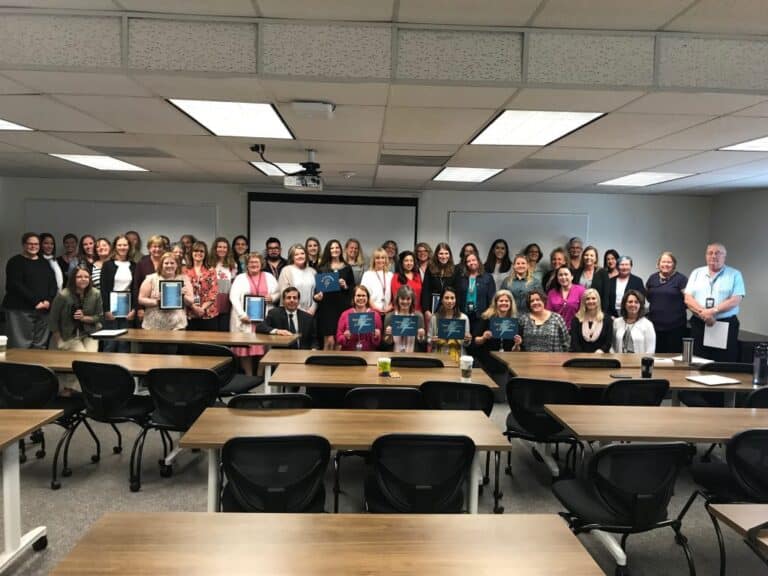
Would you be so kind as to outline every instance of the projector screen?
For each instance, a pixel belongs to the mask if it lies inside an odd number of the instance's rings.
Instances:
[[[249,193],[249,228],[251,250],[263,252],[267,238],[274,236],[281,240],[283,257],[287,257],[289,247],[295,243],[303,244],[310,235],[319,238],[322,249],[327,241],[336,238],[343,245],[348,238],[358,238],[367,261],[373,249],[379,247],[387,240],[395,240],[401,250],[414,248],[416,236],[418,198],[396,197],[293,194],[271,194]]]

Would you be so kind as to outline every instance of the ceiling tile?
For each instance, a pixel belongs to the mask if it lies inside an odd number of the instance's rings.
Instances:
[[[491,181],[495,184],[526,184],[538,182],[563,174],[565,172],[561,170],[522,169],[513,169],[506,170],[494,177]]]
[[[287,102],[299,100],[324,101],[336,104],[383,106],[387,104],[388,84],[378,82],[313,82],[270,79],[261,79],[260,84],[273,95],[275,100],[279,102]]]
[[[764,101],[761,103],[756,105],[734,113],[734,115],[739,116],[748,116],[763,117],[768,116],[768,101]]]
[[[482,87],[435,85],[416,85],[394,84],[390,87],[389,96],[389,105],[399,107],[427,107],[450,108],[500,108],[515,92],[516,88]]]
[[[220,138],[212,136],[184,136],[162,135],[141,135],[141,141],[144,145],[159,149],[179,158],[189,161],[196,165],[197,161],[208,159],[212,161],[237,161],[238,157],[222,143]]]
[[[283,104],[278,106],[281,115],[296,137],[300,139],[319,139],[335,141],[358,142],[378,142],[381,136],[385,108],[369,106],[337,106],[331,119],[323,117],[317,118],[303,116],[295,111],[290,104]]]
[[[695,125],[710,120],[711,116],[700,116],[633,114],[613,113],[599,119],[570,135],[558,141],[554,145],[558,146],[581,147],[630,148]]]
[[[397,18],[399,22],[469,25],[507,26],[521,26],[526,24],[542,0],[400,0]]]
[[[644,170],[676,159],[695,154],[695,151],[667,150],[627,150],[620,153],[595,162],[589,165],[589,170],[608,171],[623,171],[632,172]]]
[[[124,157],[116,156],[125,161],[143,168],[152,172],[164,174],[171,173],[175,175],[182,174],[202,174],[205,172],[192,164],[177,158],[153,158],[131,157]]]
[[[610,112],[619,108],[646,93],[634,90],[619,91],[597,90],[546,89],[526,88],[520,90],[505,108],[509,109],[588,112]]]
[[[768,19],[766,19],[766,5],[765,0],[740,0],[736,2],[725,0],[699,0],[691,9],[682,14],[667,25],[664,30],[699,32],[706,32],[726,34],[768,34]]]
[[[257,15],[250,0],[217,0],[213,2],[209,0],[119,0],[121,5],[127,10],[132,11],[169,13],[178,14],[197,14],[231,16],[242,16],[253,17]]]
[[[7,77],[0,76],[0,94],[27,94],[36,93],[36,90],[26,87]],[[6,74],[8,72],[3,70],[2,74]]]
[[[377,185],[382,179],[387,181],[396,180],[419,181],[424,182],[430,180],[441,169],[438,167],[425,167],[403,166],[395,166],[379,165],[376,177]]]
[[[4,142],[0,142],[0,153],[25,153],[29,151],[29,150],[13,146]]]
[[[723,115],[752,106],[765,100],[765,96],[747,94],[669,92],[656,92],[644,96],[628,104],[621,109],[622,113],[690,114],[713,115]]]
[[[63,154],[93,154],[93,151],[87,148],[50,135],[43,132],[10,132],[0,131],[0,142],[37,152],[50,154],[54,153]]]
[[[490,120],[494,112],[490,110],[434,108],[388,108],[385,120],[383,140],[388,143],[451,144],[460,144],[466,142]]]
[[[272,141],[262,140],[266,145],[266,151],[265,155],[270,161],[293,162],[304,162],[307,158],[306,149],[314,149],[317,153],[317,162],[321,164],[377,164],[380,147],[376,143],[354,142],[339,142],[303,139],[294,141],[276,140]],[[252,140],[231,138],[218,138],[222,143],[241,159],[247,161],[254,161],[259,160],[258,155],[250,150]]]
[[[503,168],[507,168],[516,164],[538,150],[538,147],[515,146],[498,146],[464,145],[459,150],[447,164],[451,166],[470,167]]]
[[[682,159],[657,166],[658,171],[685,173],[703,173],[736,166],[768,158],[768,153],[758,152],[716,151],[709,151],[702,153],[696,154],[687,158]]]
[[[532,26],[581,29],[644,30],[655,30],[663,25],[687,6],[694,0],[644,0],[640,3],[636,0],[548,0],[532,22]]]
[[[147,96],[151,95],[147,90],[127,76],[122,74],[49,71],[25,70],[7,70],[1,74],[42,93],[57,94],[112,95],[135,96]]]
[[[115,127],[101,122],[87,115],[45,96],[29,95],[14,95],[10,96],[0,96],[0,118],[39,130],[98,132],[105,132],[116,131]]]
[[[269,18],[302,19],[364,21],[391,21],[394,0],[256,0],[262,17]]]
[[[656,140],[647,142],[641,148],[660,149],[677,149],[710,150],[735,144],[768,135],[768,118],[759,118],[728,116],[715,119],[705,123]]]
[[[530,157],[536,159],[559,160],[590,161],[599,160],[606,157],[621,151],[620,149],[600,148],[574,148],[550,146],[541,149]]]
[[[184,75],[148,74],[134,74],[133,78],[157,96],[166,98],[203,99],[227,101],[262,102],[270,102],[271,98],[258,79],[251,77],[194,76]]]
[[[90,10],[116,10],[119,8],[110,0],[0,0],[0,6],[6,6],[17,7],[22,6],[26,8],[44,8],[67,9]]]
[[[331,186],[340,187],[365,188],[373,186],[374,178],[377,166],[373,165],[337,164],[328,164],[322,166],[322,175],[326,188]],[[353,175],[343,176],[341,172],[353,172]]]

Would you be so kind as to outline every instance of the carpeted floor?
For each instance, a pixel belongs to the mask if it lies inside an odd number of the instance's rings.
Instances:
[[[178,459],[172,478],[160,478],[157,462],[161,452],[160,436],[153,434],[147,441],[144,458],[143,486],[139,493],[131,493],[128,488],[128,463],[131,445],[137,429],[130,425],[122,426],[126,449],[119,455],[112,454],[113,433],[107,426],[93,424],[102,442],[102,460],[94,465],[90,460],[94,445],[85,430],[79,430],[72,444],[70,463],[73,473],[71,477],[62,479],[62,489],[55,491],[50,490],[50,467],[53,448],[60,432],[59,427],[49,426],[46,430],[49,446],[48,456],[43,460],[35,460],[33,447],[28,450],[29,461],[21,467],[22,521],[25,530],[44,523],[48,528],[49,547],[43,552],[26,554],[9,573],[21,575],[47,574],[71,549],[97,518],[108,511],[204,511],[206,507],[206,463],[204,454],[183,453]],[[546,467],[533,458],[528,447],[517,442],[512,452],[513,478],[502,474],[505,514],[560,511],[561,507],[550,491],[551,481]],[[675,544],[671,528],[631,537],[628,542],[629,566],[633,576],[687,575],[687,565],[681,548]],[[682,531],[689,537],[699,576],[715,575],[718,571],[718,552],[714,531],[699,499],[686,518]],[[733,532],[725,528],[728,557],[728,574],[743,576],[768,574],[768,570]],[[363,466],[354,459],[347,459],[344,468],[341,508],[343,512],[361,512]],[[607,574],[613,574],[614,566],[611,558],[591,536],[580,536],[581,541]],[[679,481],[669,512],[675,515],[692,491],[694,485],[685,473]],[[492,512],[492,489],[485,489],[480,498],[480,513]],[[501,429],[508,410],[505,405],[497,404],[492,417]],[[329,472],[326,484],[328,488],[327,511],[332,508],[332,477]]]

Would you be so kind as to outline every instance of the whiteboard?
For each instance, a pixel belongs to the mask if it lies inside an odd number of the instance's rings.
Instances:
[[[585,247],[589,242],[589,213],[565,213],[506,211],[449,211],[448,232],[449,243],[456,257],[464,243],[473,242],[477,245],[482,259],[486,258],[492,242],[499,238],[505,239],[509,246],[511,256],[522,251],[528,243],[537,243],[541,247],[544,261],[548,261],[549,252],[556,247],[565,245],[569,238],[577,236],[583,239]]]
[[[149,237],[156,234],[167,235],[174,243],[184,234],[192,234],[210,245],[216,235],[217,209],[215,204],[199,204],[195,205],[109,201],[90,201],[47,199],[25,199],[24,206],[25,230],[53,233],[60,251],[63,234],[71,232],[79,237],[84,234],[91,234],[96,237],[105,237],[111,241],[116,236],[130,230],[138,231],[142,239],[142,250],[146,253],[146,242]]]
[[[249,225],[251,250],[263,252],[267,238],[274,236],[281,240],[283,258],[287,256],[289,247],[294,243],[304,244],[308,236],[319,238],[322,250],[329,239],[338,239],[343,246],[346,240],[351,237],[359,239],[367,261],[370,257],[374,248],[378,248],[387,240],[395,240],[400,250],[414,249],[416,234],[417,208],[413,198],[401,199],[374,197],[360,197],[328,196],[315,198],[304,195],[266,195],[251,193],[249,197]],[[396,200],[409,201],[412,205],[397,205]]]

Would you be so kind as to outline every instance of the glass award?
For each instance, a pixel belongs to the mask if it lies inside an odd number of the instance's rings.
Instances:
[[[126,318],[131,310],[131,293],[126,291],[111,291],[110,296],[109,309],[115,318]]]
[[[452,339],[463,340],[465,335],[466,324],[463,319],[450,319],[440,318],[438,321],[438,337],[442,339]]]
[[[315,278],[315,292],[338,292],[341,290],[339,282],[339,274],[337,270],[332,272],[322,273],[318,273]]]
[[[373,334],[375,326],[374,317],[374,313],[370,312],[366,312],[364,313],[350,313],[348,318],[349,326],[349,330],[351,334],[361,335],[364,334]]]
[[[182,290],[183,286],[183,281],[179,280],[174,280],[170,281],[166,280],[159,282],[160,296],[160,303],[159,308],[162,310],[177,310],[183,308]]]
[[[518,319],[514,318],[508,318],[492,317],[490,320],[490,330],[494,339],[505,340],[513,340],[518,333]]]
[[[391,322],[392,335],[404,337],[417,335],[418,327],[418,317],[409,315],[392,315]]]
[[[261,296],[249,295],[244,295],[244,309],[248,317],[251,322],[260,322],[264,320],[265,314],[265,298]]]

